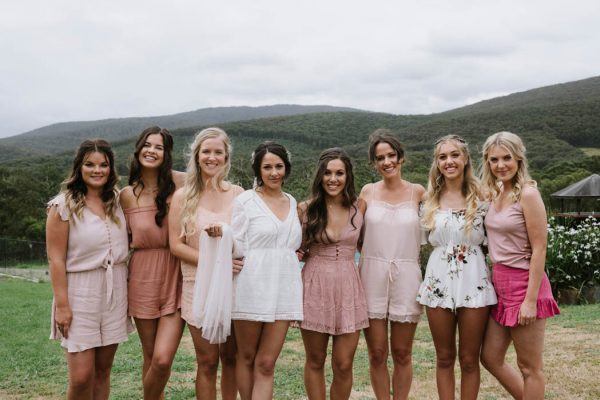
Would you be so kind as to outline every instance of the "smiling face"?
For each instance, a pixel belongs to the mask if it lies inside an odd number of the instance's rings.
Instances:
[[[163,137],[159,133],[148,135],[143,145],[138,157],[141,166],[147,168],[159,168],[164,161],[164,148]]]
[[[510,182],[514,178],[518,171],[519,166],[518,162],[510,151],[506,147],[495,145],[490,148],[487,159],[487,162],[493,175],[499,180],[503,182]]]
[[[261,161],[260,168],[261,178],[264,186],[272,190],[280,190],[286,173],[284,161],[278,156],[272,153],[266,152]]]
[[[101,190],[108,181],[108,179],[110,172],[110,165],[108,160],[104,153],[94,151],[87,154],[84,158],[81,168],[81,173],[83,181],[88,188],[91,189]]]
[[[467,162],[467,158],[454,141],[450,140],[441,143],[436,159],[438,169],[446,180],[450,180],[459,179],[463,177],[465,166]]]
[[[224,167],[228,157],[224,141],[219,137],[214,138],[209,138],[202,141],[198,154],[198,162],[199,168],[204,179],[211,178],[217,175]]]
[[[402,160],[398,158],[397,152],[393,149],[391,145],[386,142],[380,142],[375,149],[375,164],[377,172],[384,178],[390,178],[400,173],[401,171],[401,164]]]
[[[326,194],[331,197],[339,196],[345,189],[347,178],[347,174],[345,165],[343,161],[339,159],[335,159],[328,162],[322,177],[322,186]]]

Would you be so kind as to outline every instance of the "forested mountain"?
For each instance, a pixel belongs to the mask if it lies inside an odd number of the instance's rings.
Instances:
[[[25,152],[31,155],[48,155],[60,153],[86,138],[101,137],[111,141],[124,140],[135,136],[146,127],[156,125],[170,129],[212,124],[219,124],[234,121],[282,116],[326,112],[345,111],[361,111],[356,109],[323,105],[308,106],[280,104],[276,105],[255,107],[225,107],[207,108],[170,115],[146,117],[119,118],[94,121],[81,121],[57,123],[14,136],[0,139],[0,161],[10,161],[22,157]]]
[[[268,139],[276,139],[288,147],[292,154],[292,174],[285,188],[299,199],[305,199],[319,152],[327,147],[343,146],[355,161],[357,190],[364,184],[377,178],[367,163],[367,139],[370,132],[381,127],[392,129],[399,134],[407,149],[407,163],[403,166],[404,177],[425,185],[435,138],[450,133],[463,135],[470,144],[474,164],[479,164],[481,144],[489,134],[502,130],[508,130],[520,134],[525,140],[532,171],[546,200],[549,194],[594,172],[600,173],[600,156],[587,157],[576,147],[579,143],[574,137],[583,138],[586,147],[598,147],[599,134],[592,130],[588,136],[581,133],[593,126],[599,115],[597,89],[600,78],[593,79],[531,91],[496,99],[440,114],[421,116],[398,116],[390,114],[366,112],[341,112],[308,114],[223,123],[219,125],[230,134],[234,148],[232,163],[232,179],[246,188],[251,186],[250,154],[257,144]],[[65,176],[80,137],[72,140],[63,153],[51,156],[20,157],[0,164],[0,236],[22,237],[42,239],[44,224],[44,203],[58,191],[58,184]],[[206,125],[171,130],[175,139],[174,159],[176,169],[184,170],[186,161],[185,153],[196,132]],[[124,140],[113,140],[122,185],[126,184],[128,158],[133,151],[134,137]],[[563,86],[579,87],[586,96],[577,96],[577,92]],[[528,107],[536,102],[540,98],[539,106]],[[551,99],[542,95],[547,89]],[[494,101],[504,103],[503,107],[496,105]],[[559,104],[564,104],[564,113],[560,110]]]

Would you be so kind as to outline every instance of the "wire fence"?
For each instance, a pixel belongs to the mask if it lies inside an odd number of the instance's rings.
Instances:
[[[47,264],[46,243],[33,241],[0,237],[0,267],[22,267]]]

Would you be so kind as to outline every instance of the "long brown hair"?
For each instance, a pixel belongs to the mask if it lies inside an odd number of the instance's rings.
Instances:
[[[331,243],[332,241],[326,231],[328,219],[326,200],[327,195],[323,187],[322,182],[327,166],[330,161],[338,159],[344,163],[346,174],[346,181],[342,193],[342,205],[347,208],[355,211],[350,221],[355,230],[354,219],[358,211],[355,205],[357,197],[354,184],[354,179],[352,162],[346,152],[342,149],[337,147],[324,150],[319,157],[318,165],[316,173],[312,183],[311,192],[311,198],[309,199],[306,214],[306,224],[305,233],[307,246],[316,243]]]
[[[163,161],[159,168],[158,179],[157,181],[158,191],[155,198],[155,203],[158,210],[155,216],[155,222],[158,226],[162,226],[162,223],[168,212],[167,198],[174,193],[176,187],[172,177],[172,158],[173,140],[172,136],[168,130],[157,126],[152,126],[142,131],[138,137],[135,146],[135,150],[130,163],[128,184],[132,187],[134,195],[139,198],[144,187],[144,183],[141,178],[142,166],[139,161],[139,156],[149,136],[155,134],[159,134],[163,140]]]
[[[81,169],[84,162],[91,153],[97,152],[104,155],[109,164],[109,175],[106,184],[102,187],[101,197],[106,215],[118,225],[120,222],[116,215],[116,210],[118,206],[118,191],[116,186],[119,178],[116,171],[114,159],[114,154],[109,143],[102,139],[90,139],[82,142],[76,152],[69,177],[62,182],[61,187],[61,191],[65,196],[65,201],[68,212],[81,218],[85,204],[85,196],[87,193],[87,187],[83,179]]]

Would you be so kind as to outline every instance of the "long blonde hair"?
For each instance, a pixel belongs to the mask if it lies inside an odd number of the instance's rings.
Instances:
[[[523,188],[526,185],[536,187],[537,183],[533,180],[529,174],[526,156],[526,149],[520,137],[513,133],[504,131],[495,133],[487,138],[483,146],[482,154],[483,158],[481,168],[481,181],[484,192],[489,195],[491,201],[495,199],[501,194],[501,183],[492,172],[488,160],[490,151],[493,146],[499,146],[504,148],[510,152],[512,157],[517,161],[518,167],[517,172],[512,179],[512,188],[509,197],[514,202],[520,201]]]
[[[221,171],[211,180],[210,184],[217,190],[227,191],[232,186],[225,182],[231,167],[231,156],[232,148],[230,140],[227,134],[223,129],[216,127],[209,127],[197,133],[194,140],[190,146],[189,160],[187,165],[185,183],[182,189],[184,193],[181,217],[181,227],[182,235],[191,235],[195,233],[196,227],[194,222],[197,211],[200,196],[206,187],[201,175],[201,167],[198,161],[198,156],[203,142],[208,139],[220,138],[223,142],[225,149],[226,162]]]
[[[481,193],[478,179],[474,174],[467,143],[460,136],[454,135],[447,135],[437,140],[435,145],[433,159],[430,169],[429,174],[426,199],[424,205],[423,226],[432,231],[435,227],[435,212],[440,209],[440,197],[445,185],[445,179],[439,169],[437,160],[441,147],[444,143],[453,142],[466,159],[463,175],[462,193],[466,200],[467,205],[465,215],[465,231],[467,234],[471,231],[478,207],[478,202],[481,198]]]

